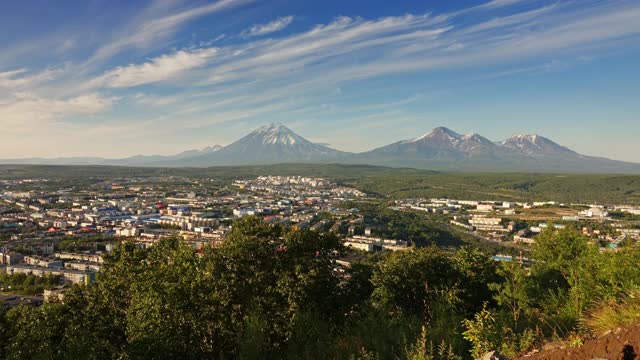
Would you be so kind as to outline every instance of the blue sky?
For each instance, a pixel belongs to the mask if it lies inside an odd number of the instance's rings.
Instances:
[[[60,1],[6,1],[0,4],[0,119],[3,136],[0,145],[0,158],[75,156],[121,157],[138,154],[168,154],[217,144],[226,145],[260,125],[279,120],[307,138],[346,151],[361,151],[420,135],[439,125],[464,133],[476,132],[497,141],[518,133],[538,133],[586,154],[640,162],[640,2],[636,0],[591,1],[485,0],[474,1],[302,0],[264,0]]]

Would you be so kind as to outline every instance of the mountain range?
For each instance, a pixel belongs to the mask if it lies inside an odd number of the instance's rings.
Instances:
[[[478,134],[462,135],[444,127],[438,127],[419,137],[400,141],[361,153],[350,153],[333,149],[323,144],[314,143],[297,134],[283,124],[273,123],[259,128],[225,147],[217,145],[198,150],[191,150],[168,156],[155,155],[149,156],[139,155],[121,159],[111,159],[87,157],[55,158],[37,158],[0,160],[0,164],[94,165],[193,167],[202,167],[228,165],[261,165],[281,163],[331,163],[364,164],[398,167],[409,167],[448,171],[504,171],[578,173],[640,173],[640,164],[583,155],[539,135],[515,135],[501,142],[494,142]]]

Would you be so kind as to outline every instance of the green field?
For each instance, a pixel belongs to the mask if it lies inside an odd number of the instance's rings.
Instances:
[[[26,165],[0,165],[0,179],[35,178],[64,179],[115,179],[125,177],[163,177],[174,176],[218,178],[225,180],[254,177],[260,175],[294,175],[324,177],[333,179],[341,183],[353,186],[372,194],[393,199],[419,197],[445,197],[458,199],[528,201],[547,201],[552,200],[569,203],[640,204],[640,176],[628,175],[604,175],[497,173],[447,173],[404,168],[393,168],[362,165],[314,164],[283,164],[266,166],[247,166],[196,168],[145,168],[98,166],[48,166]]]

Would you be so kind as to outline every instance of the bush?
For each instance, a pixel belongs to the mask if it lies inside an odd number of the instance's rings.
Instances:
[[[474,358],[477,358],[490,351],[498,349],[501,343],[501,338],[494,313],[487,309],[486,304],[481,311],[475,314],[472,320],[466,319],[463,321],[463,325],[466,330],[463,333],[464,339],[470,342],[472,345],[471,353]]]

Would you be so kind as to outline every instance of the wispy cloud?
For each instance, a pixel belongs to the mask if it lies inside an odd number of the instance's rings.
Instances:
[[[320,25],[306,32],[268,41],[259,41],[219,48],[219,54],[208,67],[209,83],[213,85],[247,80],[297,82],[318,78],[325,83],[355,80],[400,73],[427,72],[443,68],[476,67],[484,65],[506,63],[531,56],[538,56],[554,51],[571,51],[584,46],[607,45],[608,40],[640,34],[640,6],[632,4],[626,7],[600,7],[576,16],[569,12],[554,13],[554,5],[475,23],[464,27],[456,27],[447,16],[410,15],[369,20],[341,17],[326,25]],[[498,27],[500,31],[487,32]]]
[[[338,61],[343,57],[366,53],[367,58],[388,46],[401,47],[414,42],[434,40],[451,27],[442,24],[446,17],[433,17],[426,15],[406,15],[397,17],[386,17],[375,20],[366,20],[357,18],[341,17],[326,25],[319,25],[308,31],[271,41],[260,41],[225,49],[225,55],[221,56],[219,64],[213,68],[210,77],[211,82],[230,81],[239,77],[273,76],[275,74],[290,74],[294,71],[304,69],[309,70],[309,64],[315,64],[312,69],[326,65],[326,60],[331,59]]]
[[[419,117],[405,109],[429,100],[427,96],[398,95],[400,100],[388,101],[391,90],[385,89],[387,101],[365,97],[374,90],[367,87],[358,90],[358,103],[340,102],[354,94],[353,88],[367,81],[384,80],[409,74],[424,81],[420,88],[406,90],[414,94],[440,90],[429,88],[430,76],[452,69],[461,70],[488,69],[489,75],[475,79],[540,73],[565,69],[560,65],[585,53],[596,56],[616,44],[618,49],[640,37],[640,5],[637,1],[585,2],[561,2],[509,0],[494,0],[465,10],[473,10],[472,16],[461,11],[441,14],[422,13],[368,18],[341,16],[301,31],[282,31],[295,20],[292,16],[281,17],[267,23],[246,22],[230,29],[198,38],[196,34],[177,34],[190,20],[244,6],[254,0],[221,0],[213,3],[185,8],[182,1],[155,2],[147,9],[126,19],[108,38],[99,38],[92,49],[83,49],[86,57],[59,64],[66,71],[52,70],[31,71],[15,65],[0,73],[0,121],[20,129],[48,122],[59,124],[71,117],[102,115],[102,128],[121,129],[118,112],[139,111],[146,124],[154,124],[155,133],[169,138],[179,129],[206,129],[215,124],[241,124],[273,118],[289,118],[301,123],[319,119],[342,119],[356,127],[390,118],[416,122]],[[82,40],[75,40],[61,46],[72,52],[83,46]],[[189,36],[188,42],[171,41]],[[109,113],[117,102],[121,106]]]
[[[165,80],[174,78],[187,71],[205,65],[217,52],[217,48],[204,48],[206,49],[182,50],[169,54],[154,58],[142,64],[134,64],[123,67],[116,68],[92,80],[90,86],[104,86],[114,88],[124,88],[159,82]]]
[[[284,29],[291,24],[294,18],[293,16],[287,16],[285,17],[281,17],[275,20],[265,24],[257,24],[243,31],[241,34],[242,37],[251,37],[260,36],[280,31]]]
[[[499,8],[514,5],[520,3],[531,2],[531,0],[492,0],[476,7],[479,8],[488,9],[492,9]]]
[[[522,67],[512,68],[505,70],[488,74],[482,77],[485,78],[490,79],[513,76],[518,75],[528,74],[529,75],[549,72],[556,71],[567,68],[571,64],[556,60],[537,65]]]
[[[27,75],[28,70],[23,68],[6,72],[0,72],[0,88],[10,88],[14,89],[28,86],[32,86],[47,81],[53,80],[57,71],[47,69],[47,70],[35,74]]]
[[[152,7],[145,13],[131,21],[118,36],[111,41],[100,47],[87,62],[87,64],[92,64],[98,61],[108,59],[118,53],[133,47],[140,48],[148,47],[155,43],[160,39],[164,39],[174,34],[181,26],[194,19],[214,13],[220,12],[244,5],[252,2],[255,0],[220,0],[213,3],[182,10],[173,13],[168,15],[159,15],[158,11],[167,11],[164,8]]]
[[[488,31],[510,26],[513,25],[524,24],[551,12],[558,7],[557,3],[552,5],[546,6],[523,12],[511,15],[493,18],[468,27],[461,31],[464,33],[476,33],[484,31]]]
[[[197,121],[189,122],[189,126],[201,126],[261,116],[277,110],[283,113],[296,113],[311,119],[318,112],[316,104],[321,94],[335,93],[335,89],[344,83],[401,73],[429,73],[440,69],[478,67],[488,65],[505,64],[532,56],[540,56],[550,52],[570,52],[585,46],[607,45],[608,40],[640,33],[640,27],[636,13],[640,8],[634,5],[627,8],[611,7],[595,8],[578,15],[564,12],[554,13],[558,6],[551,5],[510,15],[483,20],[464,26],[456,26],[454,19],[446,15],[409,15],[368,20],[358,18],[340,17],[325,25],[319,25],[307,31],[273,39],[217,47],[215,55],[184,71],[191,72],[199,87],[213,93],[207,97],[176,102],[177,113],[197,115]],[[497,77],[558,69],[557,62],[551,62],[543,66],[525,67],[499,72]],[[246,111],[241,108],[258,106],[269,111]],[[273,109],[267,102],[279,102],[286,104]],[[133,66],[130,71],[139,70],[139,66]],[[264,99],[265,105],[259,104],[258,99]]]
[[[629,1],[623,6],[611,6],[603,5],[585,8],[579,13],[568,11],[555,12],[562,6],[550,5],[459,26],[451,15],[410,14],[372,19],[340,17],[327,24],[316,26],[307,31],[267,40],[256,40],[213,47],[180,50],[152,58],[145,62],[116,67],[84,83],[78,88],[83,91],[124,88],[163,82],[169,83],[173,86],[182,84],[185,77],[193,80],[200,88],[225,91],[214,103],[229,105],[238,93],[257,92],[267,89],[297,87],[298,94],[318,92],[330,87],[332,91],[342,83],[400,73],[426,73],[444,68],[476,67],[490,64],[505,63],[531,56],[537,56],[553,51],[569,51],[584,46],[594,47],[607,42],[607,40],[640,34],[640,5]],[[180,12],[175,15],[162,17],[141,27],[143,29],[170,29],[196,16],[244,3],[249,0],[226,0]],[[252,32],[259,33],[276,29],[292,21],[286,18],[281,18],[271,23],[253,26]],[[6,73],[0,80],[5,82],[28,81],[20,78],[22,74]],[[514,4],[513,1],[501,0],[491,6]]]

